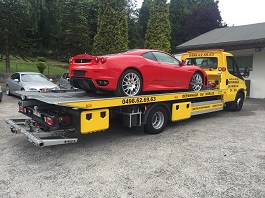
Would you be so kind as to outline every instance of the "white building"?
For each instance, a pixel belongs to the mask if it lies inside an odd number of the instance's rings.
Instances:
[[[265,23],[258,23],[249,25],[221,28],[215,29],[211,31],[199,36],[176,47],[179,52],[184,52],[189,50],[210,49],[223,49],[228,52],[232,53],[235,57],[238,63],[239,67],[243,69],[248,65],[251,69],[249,78],[246,78],[246,83],[248,87],[248,94],[250,98],[265,98]]]

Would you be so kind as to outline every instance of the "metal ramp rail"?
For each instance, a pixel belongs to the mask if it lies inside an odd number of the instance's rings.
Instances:
[[[30,119],[11,119],[8,118],[5,120],[10,126],[11,124],[10,128],[12,133],[21,133],[26,136],[28,140],[36,146],[39,147],[51,146],[56,145],[65,144],[76,143],[78,140],[78,138],[71,138],[64,136],[66,132],[64,131],[59,131],[45,132],[38,128],[34,127],[33,123],[35,122]]]

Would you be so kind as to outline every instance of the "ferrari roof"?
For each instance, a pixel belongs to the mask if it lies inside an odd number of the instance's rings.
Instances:
[[[129,50],[123,53],[126,54],[139,54],[139,55],[146,52],[154,51],[158,51],[160,50],[148,49],[133,49]]]
[[[248,25],[228,27],[224,28],[218,28],[201,35],[178,46],[176,48],[178,52],[183,52],[189,50],[206,49],[221,48],[227,51],[252,48],[261,47],[265,47],[265,21],[264,23],[260,23]]]

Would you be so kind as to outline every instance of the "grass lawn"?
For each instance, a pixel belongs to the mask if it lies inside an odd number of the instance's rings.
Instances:
[[[39,72],[38,68],[37,67],[37,62],[30,61],[26,61],[22,59],[11,58],[10,69],[11,73],[22,71],[35,72]],[[61,75],[66,71],[68,70],[68,63],[62,62],[61,62],[54,60],[47,59],[46,62],[47,67],[46,68],[44,71],[44,74],[47,75]],[[1,74],[5,74],[6,70],[6,64],[5,60],[1,61],[0,62],[0,72]]]

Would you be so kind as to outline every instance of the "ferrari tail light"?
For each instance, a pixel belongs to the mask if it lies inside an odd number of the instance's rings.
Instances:
[[[104,64],[106,62],[106,58],[102,57],[101,58],[100,60],[102,61],[100,62]]]
[[[103,57],[96,57],[94,58],[95,62],[96,63],[102,62],[100,63],[104,64],[105,63],[107,59]]]

